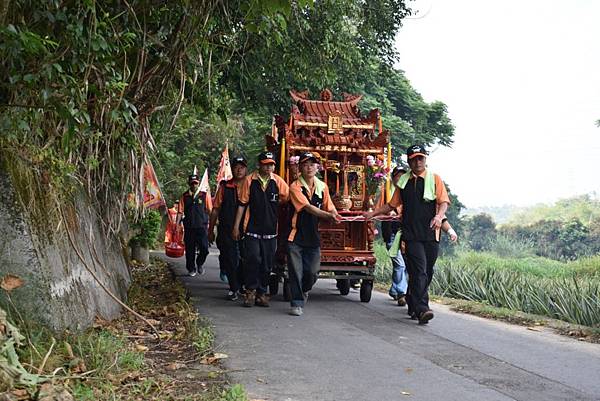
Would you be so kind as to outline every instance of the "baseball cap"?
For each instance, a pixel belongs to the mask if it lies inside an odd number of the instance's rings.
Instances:
[[[247,162],[245,158],[241,156],[236,156],[238,157],[234,157],[231,161],[231,165],[232,167],[239,163],[245,166],[247,166]]]
[[[200,180],[198,175],[194,174],[190,175],[189,174],[188,181],[190,183],[195,182],[200,183]]]
[[[407,155],[408,159],[412,159],[414,157],[418,156],[422,156],[426,157],[428,154],[424,146],[422,145],[413,145],[408,148],[407,149]]]
[[[318,159],[313,153],[309,152],[305,152],[300,155],[299,163],[302,163],[306,161],[311,160],[316,163],[320,162],[319,161]]]
[[[400,173],[404,173],[407,171],[401,166],[396,166],[392,171],[391,176],[394,177],[398,175]]]
[[[275,162],[273,153],[269,151],[265,151],[267,152],[261,152],[258,157],[258,159],[259,163],[264,164],[273,164],[277,163]]]

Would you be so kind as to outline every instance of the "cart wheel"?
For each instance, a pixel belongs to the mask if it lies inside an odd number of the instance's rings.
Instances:
[[[348,279],[337,279],[337,283],[336,285],[339,290],[341,295],[348,295],[350,290],[350,280]]]
[[[269,278],[269,292],[270,296],[274,296],[277,295],[279,287],[279,278],[276,274],[272,274]]]
[[[283,286],[283,295],[284,301],[288,302],[291,301],[292,295],[291,297],[291,292],[290,288],[289,281],[288,279],[284,279]]]
[[[373,281],[371,280],[363,280],[361,284],[360,291],[360,298],[361,302],[369,302],[371,298],[373,285]]]

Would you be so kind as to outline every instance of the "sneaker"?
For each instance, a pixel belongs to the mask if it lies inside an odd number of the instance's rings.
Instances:
[[[420,314],[420,315],[418,318],[419,324],[422,325],[427,324],[429,320],[433,319],[434,317],[433,311],[429,310]]]
[[[398,298],[399,297],[395,294],[389,293],[388,294],[393,300],[397,300]]]
[[[189,271],[189,276],[192,277],[196,276],[198,273],[196,269],[195,269],[191,271]]]
[[[299,306],[295,306],[290,308],[289,314],[293,316],[301,316],[303,313],[303,308]]]
[[[398,296],[397,301],[398,306],[403,307],[407,305],[406,300],[404,295],[400,296]]]
[[[236,301],[238,298],[238,293],[233,291],[228,291],[228,293],[227,298],[232,301]]]
[[[227,284],[228,283],[228,279],[227,274],[221,271],[220,274],[220,280],[225,283]]]
[[[252,307],[255,303],[256,294],[256,290],[246,290],[245,294],[244,295],[244,299],[243,306],[246,307]]]
[[[255,299],[255,305],[262,307],[269,307],[269,299],[267,295],[265,294],[259,294],[261,295],[257,295]]]
[[[201,266],[197,268],[197,271],[199,275],[203,275],[205,274],[205,270],[204,266]]]

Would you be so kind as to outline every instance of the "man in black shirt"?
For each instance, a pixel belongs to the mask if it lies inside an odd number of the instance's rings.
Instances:
[[[199,272],[204,275],[204,269],[203,265],[208,255],[208,245],[207,231],[208,219],[210,210],[207,204],[207,196],[206,192],[200,191],[200,180],[197,174],[193,174],[188,177],[189,190],[183,193],[180,199],[179,204],[177,218],[177,224],[183,223],[186,261],[186,267],[191,277],[196,276]]]
[[[408,287],[409,297],[408,302],[409,310],[413,311],[420,324],[425,324],[435,316],[429,307],[428,287],[433,276],[433,267],[437,259],[442,222],[450,202],[445,186],[440,176],[426,169],[426,159],[427,153],[423,145],[413,145],[407,149],[407,156],[410,170],[400,178],[396,185],[396,189],[390,202],[372,212],[364,213],[365,218],[369,219],[381,214],[386,214],[402,206],[401,237],[401,246],[408,271],[409,279]]]
[[[262,152],[258,157],[258,170],[245,178],[238,191],[239,199],[239,204],[232,230],[232,237],[235,241],[240,239],[240,222],[243,228],[244,238],[244,283],[246,287],[243,306],[250,307],[254,305],[265,307],[269,307],[269,299],[267,293],[268,282],[274,261],[277,243],[279,205],[288,201],[289,193],[289,188],[286,182],[274,173],[275,163],[273,152]]]
[[[237,300],[241,286],[240,252],[239,245],[239,241],[234,240],[232,236],[232,230],[238,206],[238,191],[240,186],[245,180],[247,168],[247,161],[242,157],[236,157],[232,159],[232,168],[233,178],[227,181],[224,180],[219,183],[219,187],[215,196],[213,207],[210,217],[209,232],[209,243],[214,242],[214,228],[218,219],[217,232],[217,246],[220,252],[219,261],[221,269],[227,276],[229,287],[228,299]]]

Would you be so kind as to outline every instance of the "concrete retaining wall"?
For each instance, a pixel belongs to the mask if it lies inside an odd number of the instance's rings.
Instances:
[[[26,281],[23,286],[12,291],[10,297],[23,317],[36,321],[57,332],[67,329],[78,330],[88,327],[93,323],[95,316],[111,319],[119,315],[121,308],[101,287],[86,267],[69,240],[67,229],[82,257],[101,282],[123,301],[126,297],[131,277],[119,243],[115,240],[108,240],[102,232],[100,222],[87,197],[80,191],[72,196],[74,206],[62,207],[62,213],[53,197],[44,194],[45,189],[41,184],[9,171],[6,160],[0,164],[0,278],[8,274],[17,275]],[[0,304],[9,309],[5,292],[0,289]],[[39,205],[45,205],[40,211]]]

